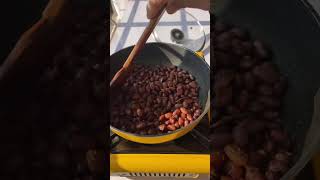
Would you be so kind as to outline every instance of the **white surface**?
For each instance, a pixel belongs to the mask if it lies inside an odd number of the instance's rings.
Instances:
[[[122,5],[120,9],[121,19],[117,29],[110,43],[110,55],[124,48],[135,44],[142,33],[146,24],[148,23],[148,19],[146,17],[146,10],[147,0],[118,0],[127,2],[126,5]],[[168,23],[156,26],[156,31],[160,39],[164,42],[171,42],[170,38],[169,33],[173,28],[186,28],[190,37],[193,38],[198,36],[198,38],[201,34],[194,30],[199,27],[198,26],[187,24],[190,23],[195,23],[194,19],[185,14],[185,21],[182,21],[182,14],[184,13],[179,11],[173,15],[170,15],[166,13],[162,17],[160,22]],[[199,20],[206,23],[203,25],[207,39],[203,52],[205,53],[205,59],[210,66],[210,26],[209,22],[210,20],[210,16],[208,12],[203,10],[186,8],[188,9],[184,9],[189,12]],[[155,41],[152,35],[147,42],[155,42]],[[174,23],[174,25],[167,24],[169,23]],[[189,27],[193,27],[192,29]]]

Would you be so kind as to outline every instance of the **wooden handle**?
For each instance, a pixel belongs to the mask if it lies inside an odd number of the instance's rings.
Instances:
[[[49,19],[54,18],[55,18],[59,15],[60,15],[63,10],[65,7],[68,2],[69,4],[69,0],[50,0],[48,4],[42,14],[42,17],[45,18]]]
[[[114,86],[116,83],[114,82],[118,81],[122,81],[120,78],[124,76],[125,76],[126,70],[125,68],[121,68],[114,76],[110,83],[110,87]]]
[[[112,86],[116,80],[126,73],[126,71],[131,65],[134,59],[145,44],[149,37],[152,32],[162,16],[166,5],[164,5],[160,10],[155,18],[151,19],[150,20],[148,25],[145,29],[143,33],[136,44],[133,49],[129,55],[122,68],[117,72],[113,78],[110,83],[110,86]]]

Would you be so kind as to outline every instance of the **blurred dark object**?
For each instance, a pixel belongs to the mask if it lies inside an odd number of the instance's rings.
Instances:
[[[0,6],[0,11],[1,23],[3,24],[1,28],[1,34],[0,39],[1,37],[0,48],[1,49],[0,56],[0,64],[2,64],[4,60],[8,55],[23,32],[25,31],[41,17],[42,12],[49,0],[37,0],[32,2],[25,0],[14,0],[12,1],[8,1]]]

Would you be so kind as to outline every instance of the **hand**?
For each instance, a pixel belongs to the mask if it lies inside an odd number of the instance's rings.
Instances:
[[[147,17],[148,19],[152,19],[158,12],[163,5],[167,3],[167,5],[166,10],[168,14],[172,14],[182,8],[188,8],[186,7],[192,8],[196,8],[204,10],[209,10],[210,6],[210,0],[148,0],[147,11]]]

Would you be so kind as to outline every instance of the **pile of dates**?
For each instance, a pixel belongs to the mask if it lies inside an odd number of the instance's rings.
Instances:
[[[30,90],[24,89],[24,93],[1,108],[0,117],[6,129],[4,132],[6,141],[2,141],[6,146],[1,154],[5,157],[1,160],[5,163],[1,179],[66,180],[83,180],[106,179],[107,163],[105,158],[107,145],[106,141],[109,136],[107,132],[108,126],[106,112],[107,107],[106,98],[106,60],[105,55],[107,46],[106,21],[107,17],[104,11],[97,10],[93,7],[85,7],[81,12],[75,11],[75,17],[71,23],[72,33],[61,46],[61,50],[55,55],[52,62],[44,71],[40,79],[35,79],[36,85]]]
[[[283,97],[286,91],[287,85],[286,77],[282,75],[276,65],[271,61],[272,55],[269,49],[261,41],[252,39],[246,30],[217,21],[214,25],[214,33],[213,38],[214,46],[214,59],[215,71],[213,74],[214,82],[213,87],[214,95],[212,104],[214,123],[211,127],[210,141],[213,150],[211,162],[212,170],[211,179],[232,180],[238,179],[255,180],[276,180],[281,178],[288,170],[293,163],[292,144],[287,134],[282,127],[280,117]]]
[[[188,125],[198,118],[201,114],[201,108],[198,97],[199,87],[194,77],[187,71],[175,66],[168,67],[164,66],[158,66],[152,67],[141,65],[135,65],[132,73],[123,86],[122,86],[120,95],[111,101],[112,105],[111,110],[111,125],[122,130],[133,133],[143,135],[153,135],[171,132]]]

